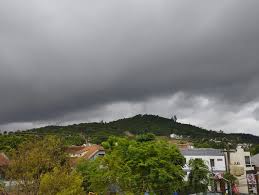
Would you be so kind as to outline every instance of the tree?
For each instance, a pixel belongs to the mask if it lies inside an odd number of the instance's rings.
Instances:
[[[141,142],[151,141],[155,140],[155,135],[151,133],[146,133],[144,134],[140,134],[136,136],[136,141]]]
[[[82,184],[83,180],[79,173],[75,172],[77,171],[72,171],[72,172],[68,169],[64,168],[60,168],[56,167],[54,170],[45,174],[41,177],[39,192],[40,195],[84,195],[85,193],[83,189]]]
[[[259,152],[259,144],[255,145],[251,148],[251,154],[254,155],[258,154]]]
[[[102,158],[97,159],[93,161],[89,161],[81,164],[78,168],[79,172],[84,176],[87,186],[88,191],[94,191],[99,193],[114,192],[122,191],[126,193],[142,194],[147,191],[165,195],[178,190],[182,187],[184,174],[182,168],[184,164],[184,158],[176,147],[165,141],[158,141],[152,140],[143,142],[143,141],[130,140],[123,138],[115,138],[113,137],[104,143],[104,147],[109,146],[109,152]]]
[[[15,180],[18,184],[19,189],[26,194],[37,194],[39,189],[40,181],[41,176],[46,173],[52,170],[54,167],[66,164],[66,157],[63,146],[61,140],[56,137],[51,136],[43,139],[30,141],[22,144],[18,147],[17,151],[13,151],[7,173],[7,177],[12,180]]]
[[[209,170],[207,166],[202,159],[193,159],[189,161],[190,173],[188,177],[188,182],[189,190],[191,193],[195,193],[206,192],[208,188],[209,180]]]

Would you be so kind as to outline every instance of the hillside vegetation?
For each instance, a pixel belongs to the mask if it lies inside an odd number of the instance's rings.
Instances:
[[[71,125],[65,126],[50,126],[14,133],[17,135],[23,135],[32,134],[38,136],[48,134],[53,134],[63,136],[66,141],[67,139],[67,144],[74,144],[72,143],[80,144],[85,142],[86,140],[95,143],[100,143],[106,140],[110,135],[122,136],[126,135],[125,132],[133,135],[150,132],[158,136],[165,136],[169,137],[171,133],[181,135],[184,139],[192,141],[199,147],[217,147],[215,148],[224,147],[219,142],[228,142],[233,144],[242,143],[255,144],[259,144],[259,137],[249,134],[232,133],[230,134],[223,133],[222,131],[219,132],[205,129],[191,125],[187,124],[183,124],[170,119],[154,115],[137,115],[133,117],[121,119],[107,123],[103,122],[85,123]]]

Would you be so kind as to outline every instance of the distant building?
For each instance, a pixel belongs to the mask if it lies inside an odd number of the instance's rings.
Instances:
[[[170,138],[173,139],[182,139],[184,138],[180,135],[174,134],[170,134]]]
[[[222,150],[217,149],[205,148],[195,148],[191,149],[187,149],[181,150],[182,155],[186,158],[186,163],[184,167],[184,171],[186,172],[186,180],[190,172],[190,169],[188,165],[190,160],[195,159],[202,159],[204,162],[208,167],[211,172],[212,176],[215,178],[214,187],[213,185],[215,191],[220,192],[225,192],[226,188],[225,182],[222,180],[223,176],[223,175],[226,171],[226,165],[225,156]]]
[[[246,151],[244,151],[243,146],[239,145],[236,150],[230,151],[229,155],[229,159],[228,161],[228,156],[226,152],[226,158],[230,171],[230,173],[237,177],[239,182],[238,186],[240,194],[241,193],[248,194],[253,193],[257,194],[257,183],[256,178],[255,176],[256,172],[252,163],[251,159],[250,152]]]
[[[72,165],[76,164],[79,159],[85,159],[89,160],[94,159],[98,157],[103,156],[105,155],[105,151],[103,147],[99,145],[86,145],[88,146],[82,145],[84,146],[71,146],[66,149],[66,151],[69,155],[70,156]]]

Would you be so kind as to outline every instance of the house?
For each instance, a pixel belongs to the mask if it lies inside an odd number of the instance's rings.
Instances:
[[[239,144],[236,150],[232,150],[227,153],[225,153],[226,157],[226,160],[231,174],[238,178],[238,183],[239,192],[242,193],[246,194],[255,193],[256,195],[257,191],[256,172],[252,163],[250,152],[244,150],[242,146],[240,145]]]
[[[0,180],[4,178],[4,170],[9,164],[9,160],[7,156],[3,153],[0,153]]]
[[[86,160],[94,159],[98,157],[106,155],[103,147],[99,145],[93,145],[89,144],[91,145],[75,146],[71,146],[66,149],[66,151],[69,155],[71,159],[72,164],[76,164],[76,162],[80,159],[88,159]]]
[[[170,134],[170,138],[173,139],[183,139],[183,136],[175,134]]]
[[[191,149],[187,149],[181,150],[182,155],[185,157],[186,161],[184,168],[183,168],[186,174],[186,181],[190,171],[190,169],[188,165],[190,160],[195,159],[202,159],[204,162],[208,167],[211,172],[211,175],[214,179],[214,185],[210,187],[212,191],[221,192],[225,192],[227,186],[225,181],[223,181],[223,175],[226,171],[226,165],[225,156],[223,151],[218,149],[204,148],[193,148]]]

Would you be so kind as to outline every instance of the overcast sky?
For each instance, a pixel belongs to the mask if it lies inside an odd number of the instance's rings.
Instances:
[[[103,120],[108,121],[141,113],[148,113],[169,117],[176,114],[181,122],[188,123],[207,128],[229,132],[241,132],[259,134],[259,21],[259,0],[223,0],[219,1],[203,0],[77,0],[26,0],[0,0],[0,129],[5,130],[30,128],[50,124],[67,124]]]

